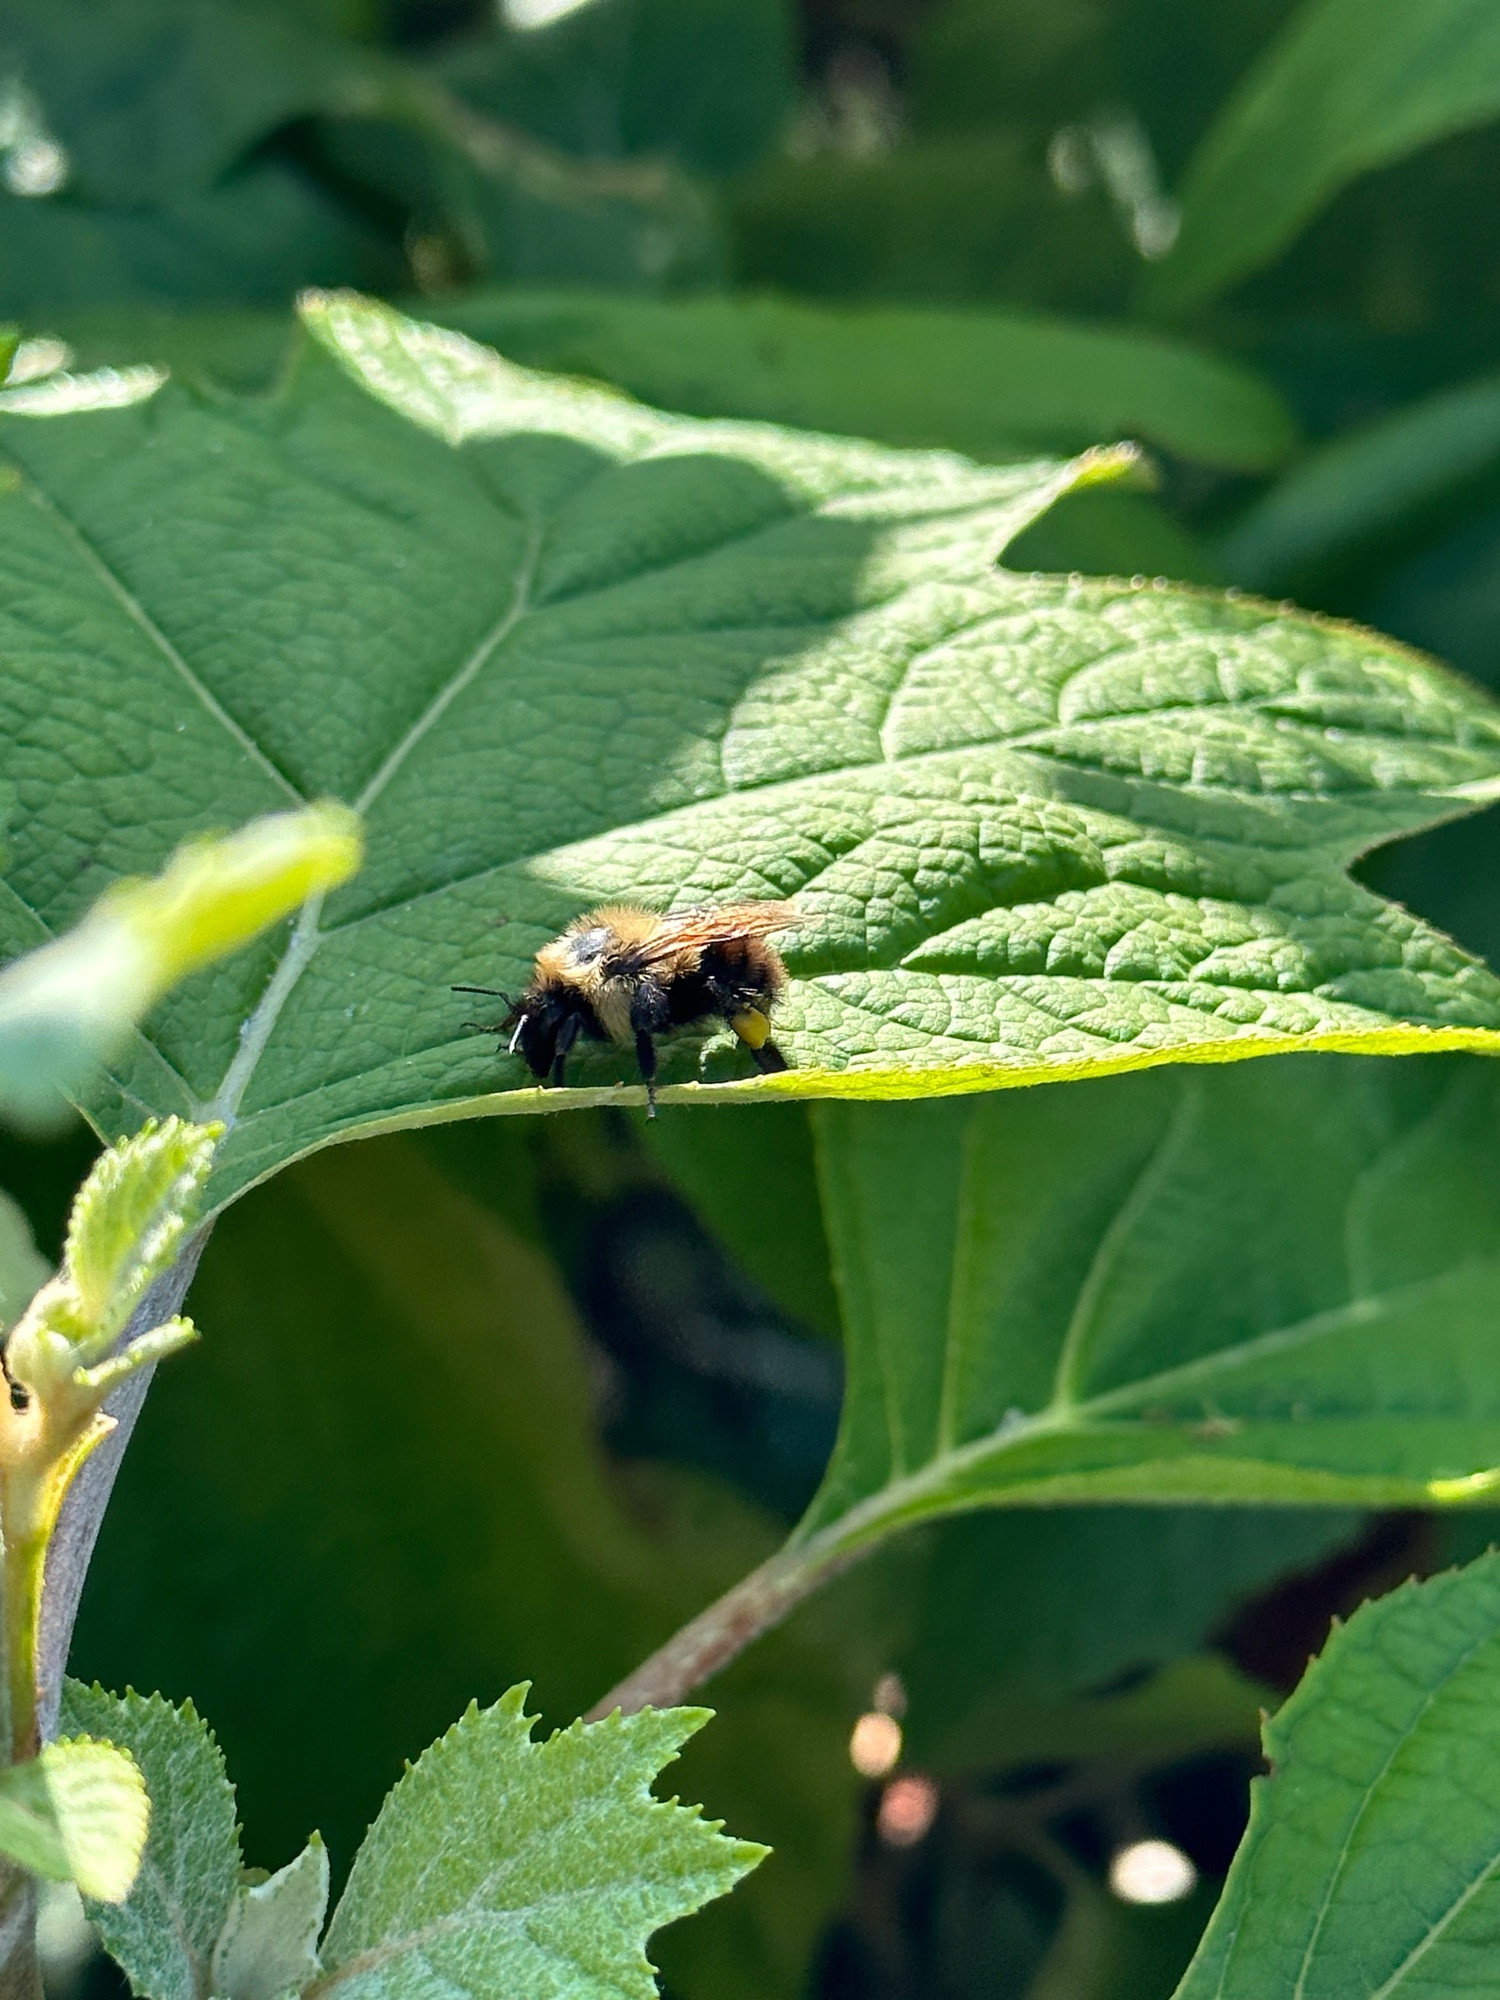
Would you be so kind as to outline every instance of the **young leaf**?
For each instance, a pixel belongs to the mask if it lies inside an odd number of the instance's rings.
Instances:
[[[289,1991],[299,1993],[319,1972],[318,1945],[326,1914],[329,1889],[329,1855],[316,1832],[300,1855],[264,1881],[240,1883],[212,1956],[210,1987],[215,2000],[278,2000]]]
[[[299,812],[264,815],[227,838],[190,840],[153,879],[117,881],[68,934],[32,952],[0,974],[0,1109],[41,1122],[63,1107],[64,1098],[88,1087],[92,1071],[127,1038],[134,1023],[175,983],[252,941],[263,929],[344,881],[358,868],[362,850],[359,822],[344,807],[326,801]]]
[[[70,1290],[73,1310],[89,1334],[107,1346],[154,1278],[173,1261],[182,1237],[193,1221],[219,1134],[215,1128],[192,1126],[170,1117],[160,1125],[148,1124],[132,1140],[103,1152],[80,1190],[70,1217],[60,1283]]]
[[[1177,2000],[1262,2000],[1269,1995],[1361,1995],[1373,2000],[1403,2000],[1492,1990],[1496,1926],[1500,1919],[1500,1759],[1492,1720],[1500,1694],[1500,1556],[1492,1552],[1465,1569],[1406,1586],[1362,1608],[1340,1629],[1263,1733],[1272,1775],[1253,1786],[1250,1824],[1198,1953],[1178,1991]]]
[[[571,1727],[535,1744],[520,1685],[483,1713],[474,1707],[397,1783],[361,1848],[324,1944],[324,1973],[314,1991],[354,2000],[425,1992],[434,1984],[476,2000],[498,1993],[558,1992],[584,2000],[653,2000],[657,1987],[643,1946],[654,1931],[728,1891],[767,1851],[729,1838],[694,1810],[652,1798],[649,1783],[710,1714],[702,1709],[651,1711]]]
[[[1393,162],[1446,134],[1486,124],[1500,112],[1500,18],[1488,0],[1306,0],[1248,75],[1208,134],[1189,169],[1183,193],[1181,229],[1174,247],[1153,272],[1152,297],[1177,309],[1200,302],[1269,260],[1347,183],[1370,169]]]
[[[176,1708],[159,1695],[119,1697],[69,1679],[63,1692],[63,1728],[104,1738],[129,1750],[144,1777],[152,1808],[146,1851],[132,1892],[120,1906],[94,1905],[89,1911],[107,1949],[125,1971],[139,2000],[203,2000],[212,1951],[228,1917],[238,1885],[240,1859],[234,1796],[218,1745],[189,1702]]]
[[[37,1758],[0,1770],[0,1852],[47,1879],[75,1882],[82,1893],[107,1905],[123,1904],[137,1878],[150,1817],[150,1806],[141,1772],[129,1754],[107,1742],[74,1737],[46,1744]]]
[[[998,550],[1063,491],[1121,468],[1120,457],[1003,468],[649,412],[607,392],[526,374],[460,338],[346,297],[305,308],[325,358],[307,357],[275,397],[243,405],[168,387],[142,412],[0,425],[22,482],[0,505],[5,771],[37,809],[18,826],[0,924],[17,947],[63,921],[107,874],[151,860],[205,820],[330,793],[356,801],[369,828],[368,866],[313,921],[167,1001],[88,1107],[107,1130],[203,1103],[235,1121],[215,1169],[221,1198],[319,1144],[380,1126],[545,1104],[521,1062],[465,1029],[473,1008],[449,984],[518,985],[539,946],[588,903],[622,895],[657,904],[793,895],[805,919],[784,941],[794,983],[776,1023],[790,1072],[754,1080],[726,1034],[666,1044],[663,1083],[723,1093],[915,1094],[1324,1044],[1380,1050],[1490,1044],[1500,1024],[1500,981],[1416,920],[1349,882],[1346,865],[1373,844],[1464,811],[1500,784],[1500,713],[1488,699],[1385,641],[1241,601],[996,570]],[[630,1062],[597,1046],[573,1055],[574,1103],[615,1095]],[[107,773],[83,713],[107,717]],[[5,633],[3,603],[24,585],[26,611]]]

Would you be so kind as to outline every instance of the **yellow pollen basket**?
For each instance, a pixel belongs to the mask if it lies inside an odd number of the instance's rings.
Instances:
[[[751,1049],[757,1051],[765,1045],[770,1036],[770,1024],[766,1015],[755,1009],[747,1009],[733,1016],[730,1024],[736,1035]]]

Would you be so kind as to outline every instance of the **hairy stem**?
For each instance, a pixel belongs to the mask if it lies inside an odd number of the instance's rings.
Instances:
[[[36,1947],[37,1888],[34,1878],[17,1866],[0,1863],[0,2000],[42,2000],[43,1989]]]
[[[731,1662],[759,1636],[780,1622],[802,1601],[846,1566],[859,1551],[837,1546],[810,1544],[780,1550],[687,1624],[589,1710],[586,1720],[599,1720],[618,1709],[629,1715],[647,1707],[659,1708],[675,1705]]]
[[[145,1367],[128,1377],[103,1406],[106,1414],[113,1418],[116,1426],[86,1460],[69,1489],[47,1551],[36,1656],[38,1718],[43,1741],[55,1734],[68,1653],[88,1566],[119,1467],[145,1398],[154,1367]],[[117,1352],[134,1338],[173,1317],[181,1308],[212,1225],[208,1223],[188,1238],[176,1263],[151,1284],[113,1350]],[[3,1982],[3,1960],[0,1956],[0,2000],[10,2000]]]

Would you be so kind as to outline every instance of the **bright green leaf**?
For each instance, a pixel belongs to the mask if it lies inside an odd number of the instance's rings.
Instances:
[[[1178,2000],[1280,2000],[1280,1996],[1361,1996],[1361,2000],[1414,2000],[1493,1991],[1496,1924],[1500,1921],[1500,1783],[1493,1718],[1500,1695],[1500,1557],[1491,1552],[1467,1568],[1408,1586],[1362,1608],[1340,1629],[1263,1733],[1273,1774],[1253,1787],[1250,1825],[1197,1957],[1178,1991]]]
[[[1358,1065],[1330,1059],[1212,1072],[1175,1071],[1048,1091],[908,1106],[821,1107],[816,1114],[826,1218],[843,1301],[849,1360],[842,1434],[820,1494],[793,1540],[790,1558],[818,1566],[911,1520],[982,1505],[1109,1499],[1404,1504],[1483,1496],[1500,1475],[1500,1401],[1490,1363],[1500,1306],[1499,1079],[1487,1064]]]
[[[99,881],[158,857],[206,820],[335,793],[358,803],[370,833],[368,866],[292,944],[266,945],[174,994],[89,1106],[106,1129],[206,1103],[238,1116],[221,1155],[223,1197],[314,1146],[380,1126],[547,1105],[519,1063],[468,1032],[456,982],[515,986],[540,944],[589,902],[626,893],[660,905],[746,895],[796,895],[807,920],[785,940],[794,982],[777,1024],[791,1073],[753,1081],[726,1036],[667,1045],[664,1092],[902,1095],[1288,1048],[1490,1046],[1500,1022],[1500,982],[1417,920],[1351,884],[1342,870],[1370,845],[1463,811],[1500,783],[1500,718],[1489,700],[1385,641],[1240,601],[996,570],[997,550],[1061,491],[1119,468],[1119,458],[994,469],[744,426],[662,417],[605,392],[525,374],[461,339],[351,299],[322,299],[307,314],[340,368],[308,356],[278,397],[240,405],[168,388],[140,411],[3,427],[23,484],[0,504],[0,577],[29,607],[7,641],[5,766],[24,803],[1,916],[15,946],[70,918]],[[615,1050],[575,1051],[576,1102],[613,1098],[630,1069]]]
[[[657,1987],[643,1947],[653,1931],[727,1892],[766,1850],[724,1836],[696,1810],[652,1798],[649,1783],[710,1714],[702,1709],[668,1709],[573,1726],[533,1744],[523,1685],[483,1712],[475,1708],[429,1749],[393,1790],[359,1853],[327,1935],[320,1992],[360,1996],[420,1994],[436,1981],[449,1992],[474,1996],[551,1990],[583,2000],[652,1999]]]
[[[1133,436],[1188,458],[1250,471],[1276,464],[1293,442],[1291,417],[1270,388],[1246,370],[1192,346],[1141,330],[990,310],[946,311],[908,307],[832,308],[769,298],[646,299],[505,291],[442,305],[441,317],[524,364],[602,378],[661,407],[768,420],[879,438],[894,445],[951,447],[985,459],[1040,449],[1077,450],[1101,438]]]
[[[319,1970],[317,1947],[326,1914],[329,1891],[328,1852],[316,1833],[295,1860],[262,1881],[240,1883],[213,1953],[210,1984],[214,2000],[278,2000],[289,1991],[300,1993]]]
[[[151,1824],[140,1872],[128,1899],[117,1907],[98,1903],[89,1910],[105,1946],[125,1971],[139,2000],[204,2000],[211,1951],[222,1930],[237,1887],[240,1861],[234,1797],[217,1744],[189,1702],[177,1708],[160,1696],[115,1695],[68,1680],[61,1709],[64,1729],[87,1731],[129,1750],[143,1775],[151,1802]]]
[[[0,389],[0,411],[15,415],[51,416],[125,407],[150,398],[161,387],[164,377],[158,370],[147,366],[100,370],[79,376],[62,371],[37,381]]]
[[[1206,298],[1268,261],[1349,182],[1368,170],[1395,161],[1446,134],[1485,124],[1500,114],[1500,14],[1485,0],[1308,0],[1252,69],[1206,137],[1187,174],[1177,244],[1153,273],[1152,297],[1165,306],[1183,308]]]
[[[173,1262],[183,1235],[192,1223],[211,1165],[219,1131],[168,1118],[160,1124],[148,1124],[132,1139],[103,1152],[78,1194],[70,1219],[60,1280],[83,1327],[105,1345],[118,1332],[153,1279]]]
[[[110,1905],[124,1903],[135,1882],[147,1836],[150,1808],[141,1772],[129,1754],[107,1742],[76,1738],[48,1743],[36,1759],[0,1771],[0,1851],[35,1873],[53,1880],[74,1882],[85,1895]]]
[[[42,1123],[62,1109],[65,1094],[87,1089],[91,1072],[129,1036],[133,1025],[173,984],[246,944],[285,915],[346,880],[358,867],[363,845],[357,818],[337,803],[324,802],[294,813],[268,814],[226,838],[189,841],[153,879],[116,881],[72,931],[32,952],[0,974],[0,1103],[19,1119]],[[259,1053],[251,1039],[240,1059],[251,1064]]]

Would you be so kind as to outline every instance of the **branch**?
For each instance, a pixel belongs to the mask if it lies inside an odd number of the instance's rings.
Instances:
[[[598,1721],[618,1709],[629,1715],[645,1707],[672,1707],[737,1658],[756,1638],[779,1623],[808,1596],[848,1566],[861,1550],[815,1543],[783,1548],[686,1625],[598,1702],[584,1719]]]
[[[154,1372],[154,1365],[138,1369],[104,1404],[105,1413],[115,1419],[115,1428],[84,1464],[70,1488],[47,1552],[37,1659],[40,1725],[43,1741],[55,1735],[66,1663],[86,1574],[115,1479]],[[211,1229],[211,1222],[189,1236],[176,1263],[150,1285],[112,1351],[119,1353],[136,1336],[174,1317],[183,1303]]]

